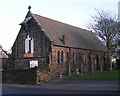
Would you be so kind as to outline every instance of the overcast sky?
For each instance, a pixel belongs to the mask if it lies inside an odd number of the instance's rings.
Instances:
[[[2,45],[5,50],[11,49],[12,46],[15,40],[21,26],[19,25],[24,19],[28,11],[28,7],[30,4],[32,8],[31,9],[32,13],[34,13],[56,20],[72,25],[77,26],[81,28],[87,29],[88,22],[90,21],[92,15],[93,17],[96,13],[95,8],[99,10],[110,11],[117,16],[118,8],[118,1],[120,0],[0,0],[0,45]]]

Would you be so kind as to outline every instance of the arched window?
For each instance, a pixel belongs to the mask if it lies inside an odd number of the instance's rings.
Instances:
[[[100,70],[99,60],[99,56],[97,54],[96,59],[96,70]]]
[[[64,62],[64,55],[62,50],[61,53],[61,62]]]
[[[29,34],[25,40],[25,53],[34,53],[34,39],[29,37]]]
[[[49,63],[49,56],[47,56],[46,61],[48,65]]]
[[[57,56],[57,63],[60,64],[60,51],[58,51]]]
[[[83,60],[80,52],[79,54],[79,58],[80,62],[83,62]]]
[[[103,64],[104,68],[103,66],[105,72],[106,69],[107,70],[106,58],[106,56],[103,56]]]
[[[73,61],[74,63],[75,56],[74,51],[73,54]]]

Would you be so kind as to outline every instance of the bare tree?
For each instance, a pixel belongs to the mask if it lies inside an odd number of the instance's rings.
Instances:
[[[96,15],[92,17],[93,19],[92,18],[93,22],[91,23],[90,24],[90,28],[92,28],[92,29],[103,43],[108,49],[108,62],[110,70],[112,70],[112,62],[111,60],[112,56],[118,47],[119,45],[118,46],[119,33],[120,27],[118,25],[118,21],[115,17],[115,16],[110,15],[113,13],[111,11],[111,13],[107,11],[108,12],[106,12],[102,10],[101,11],[97,10],[95,11],[97,11],[97,15]]]
[[[3,49],[1,45],[0,44],[0,48],[9,58],[11,54],[12,53],[9,53]]]

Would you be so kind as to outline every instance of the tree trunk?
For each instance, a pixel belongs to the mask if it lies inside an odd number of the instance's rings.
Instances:
[[[109,70],[112,70],[112,60],[110,59],[112,59],[110,50],[108,50],[108,60]]]

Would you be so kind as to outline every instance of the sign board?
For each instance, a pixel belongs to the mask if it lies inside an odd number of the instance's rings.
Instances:
[[[35,68],[33,67],[38,66],[38,61],[37,60],[34,60],[30,61],[30,68]]]
[[[29,58],[33,57],[33,54],[24,54],[24,58]]]

